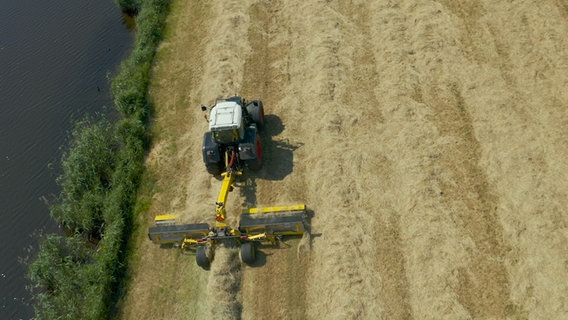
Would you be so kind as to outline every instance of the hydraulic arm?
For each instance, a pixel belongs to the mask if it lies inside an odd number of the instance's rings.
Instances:
[[[225,154],[227,172],[222,173],[223,179],[221,189],[218,198],[216,202],[216,227],[225,227],[226,211],[226,203],[228,198],[228,194],[234,189],[234,184],[236,177],[243,173],[235,168],[234,167],[236,155],[236,152],[230,151],[231,155],[229,160],[228,150]]]
[[[233,186],[236,176],[240,174],[239,172],[226,172],[222,174],[223,176],[222,186],[216,204],[216,226],[225,226],[224,220],[226,219],[226,204],[229,192],[233,191]]]

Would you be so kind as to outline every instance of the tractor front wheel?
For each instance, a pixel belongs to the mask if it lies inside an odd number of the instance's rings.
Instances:
[[[258,100],[257,100],[250,102],[246,107],[247,111],[256,125],[259,131],[261,131],[264,127],[264,112],[263,105],[262,101]]]

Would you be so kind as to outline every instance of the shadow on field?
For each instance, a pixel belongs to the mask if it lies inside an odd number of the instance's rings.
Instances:
[[[272,180],[282,180],[293,171],[293,152],[302,146],[302,143],[293,144],[286,140],[274,140],[274,137],[278,135],[284,131],[285,127],[279,117],[275,115],[265,115],[265,128],[261,135],[261,137],[263,144],[263,169],[256,173],[254,176],[261,179]]]
[[[257,205],[257,197],[256,199],[257,186],[256,179],[273,180],[282,180],[293,171],[293,152],[304,145],[300,143],[293,144],[286,140],[275,141],[273,138],[283,132],[285,128],[280,118],[275,115],[266,115],[265,120],[264,129],[261,133],[263,164],[263,168],[256,172],[248,171],[240,178],[237,184],[244,199],[243,207],[253,207]]]
[[[265,265],[267,260],[267,256],[272,255],[272,254],[264,252],[265,251],[260,250],[260,247],[262,246],[257,246],[256,253],[256,258],[254,262],[246,265],[254,268],[261,267]]]

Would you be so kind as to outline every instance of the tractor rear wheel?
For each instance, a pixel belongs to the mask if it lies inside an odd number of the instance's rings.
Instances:
[[[249,265],[255,262],[256,258],[256,252],[255,243],[253,242],[246,242],[241,244],[241,259],[244,263]]]
[[[223,171],[223,167],[222,163],[206,163],[206,166],[207,172],[214,176],[220,176]]]
[[[262,101],[258,100],[257,100],[250,102],[246,107],[247,111],[256,125],[259,131],[261,131],[264,127],[264,112],[263,105]]]
[[[198,246],[196,250],[196,259],[197,265],[206,270],[209,270],[210,268],[211,263],[208,257],[207,256],[207,248],[204,246]]]

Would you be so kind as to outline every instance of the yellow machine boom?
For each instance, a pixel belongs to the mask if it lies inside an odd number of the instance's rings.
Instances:
[[[224,221],[226,218],[226,204],[228,197],[229,192],[233,191],[236,176],[243,174],[238,171],[229,171],[222,173],[223,179],[221,188],[216,204],[216,226],[225,226]]]

